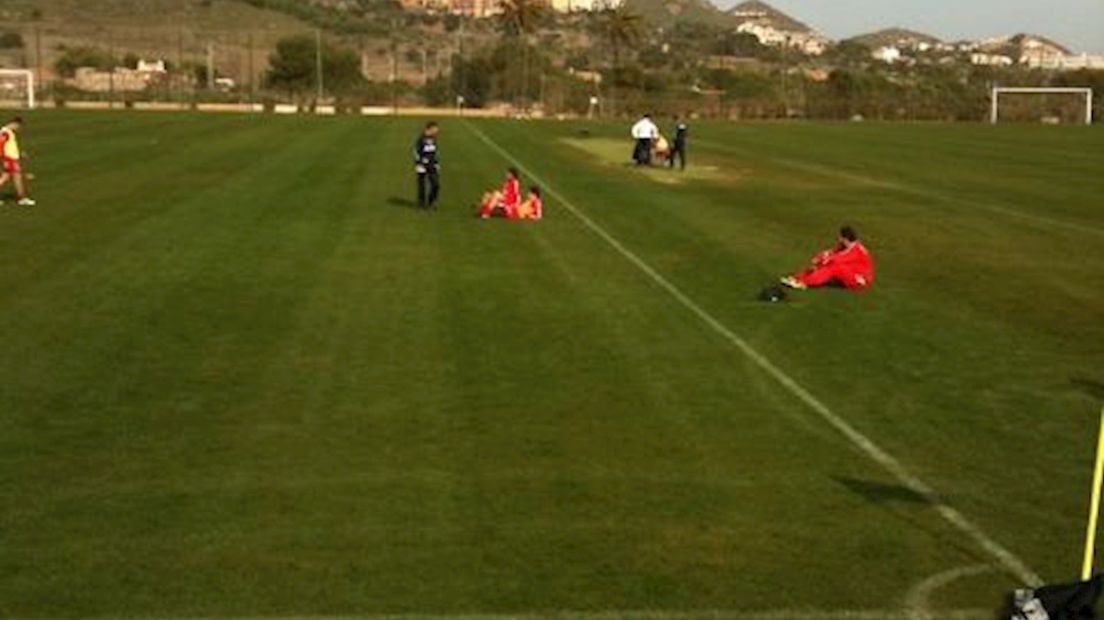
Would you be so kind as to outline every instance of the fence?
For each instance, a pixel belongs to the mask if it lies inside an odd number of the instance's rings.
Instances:
[[[966,85],[952,91],[903,86],[887,92],[841,94],[826,85],[784,70],[777,72],[769,95],[739,96],[718,91],[690,91],[676,88],[649,90],[646,84],[626,84],[617,88],[594,81],[594,72],[571,75],[544,59],[528,57],[489,77],[487,65],[472,64],[473,51],[497,37],[489,27],[484,32],[424,31],[413,37],[399,25],[380,35],[326,36],[293,20],[259,24],[188,26],[165,19],[140,27],[73,20],[62,22],[20,22],[13,26],[22,36],[22,47],[0,51],[0,66],[29,68],[36,74],[41,102],[53,106],[144,109],[186,109],[291,110],[402,114],[433,109],[435,114],[455,113],[458,96],[466,94],[467,114],[502,116],[629,116],[649,111],[661,117],[677,114],[726,119],[774,119],[801,118],[895,120],[985,120],[988,107],[988,86]],[[324,82],[318,89],[314,64],[308,60],[306,82],[296,89],[276,88],[266,80],[277,43],[290,37],[302,37],[346,50],[356,57],[361,82],[337,88]],[[490,79],[491,100],[478,100],[469,94],[473,81]],[[1025,113],[1025,120],[1038,120],[1033,109]],[[1065,115],[1047,111],[1046,116],[1064,120]],[[138,67],[138,60],[154,61]]]

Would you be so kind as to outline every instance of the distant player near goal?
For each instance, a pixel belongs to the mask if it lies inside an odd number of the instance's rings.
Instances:
[[[0,128],[0,190],[9,180],[13,181],[18,202],[22,206],[33,206],[37,203],[27,195],[24,175],[21,164],[22,155],[18,140],[18,131],[22,129],[24,123],[22,118],[16,117]]]

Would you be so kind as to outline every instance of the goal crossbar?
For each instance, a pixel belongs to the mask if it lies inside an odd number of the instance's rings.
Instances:
[[[991,101],[990,122],[996,124],[999,119],[999,100],[1001,94],[1068,94],[1081,95],[1085,97],[1085,114],[1084,119],[1086,124],[1091,125],[1093,114],[1093,100],[1094,94],[1092,88],[1078,87],[993,87],[991,94]]]
[[[27,88],[26,101],[29,109],[34,109],[36,106],[36,92],[35,75],[32,70],[24,69],[4,69],[0,68],[0,78],[6,77],[21,77],[26,80]]]

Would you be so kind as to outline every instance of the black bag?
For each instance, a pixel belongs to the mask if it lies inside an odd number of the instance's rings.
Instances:
[[[774,303],[782,302],[787,300],[787,293],[785,288],[780,285],[776,284],[767,287],[762,290],[757,297],[758,300],[763,302]]]
[[[1070,584],[1047,586],[1032,590],[1017,590],[1013,596],[1011,620],[1091,620],[1096,617],[1095,606],[1104,586],[1104,578],[1098,575],[1087,581]]]

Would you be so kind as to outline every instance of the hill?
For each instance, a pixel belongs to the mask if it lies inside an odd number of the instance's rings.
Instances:
[[[389,36],[372,32],[373,27],[387,29],[386,22],[364,12],[354,13],[342,7],[295,0],[98,0],[94,3],[81,0],[0,0],[0,32],[14,31],[22,35],[26,47],[0,53],[0,66],[42,68],[45,81],[55,80],[53,66],[68,48],[91,47],[119,58],[132,54],[145,58],[160,58],[180,66],[203,64],[210,44],[218,73],[243,85],[257,83],[268,67],[268,58],[279,39],[296,34],[313,34],[317,28],[348,46],[361,49],[365,72],[373,80],[386,80],[392,70]],[[398,45],[397,75],[401,81],[415,82],[424,79],[422,59],[409,56],[410,43]],[[419,26],[402,24],[396,34],[401,42],[422,42],[431,28],[425,27],[417,37],[408,33]],[[442,60],[434,58],[434,69]],[[453,42],[450,36],[442,48]],[[35,55],[41,49],[42,59]]]
[[[931,35],[908,29],[895,27],[864,34],[849,38],[848,42],[858,43],[874,49],[882,47],[891,46],[902,48],[914,48],[924,44],[933,46],[944,42],[940,39]]]
[[[668,26],[679,21],[703,22],[716,24],[720,20],[725,20],[725,14],[707,0],[625,0],[625,7],[629,10],[640,15],[653,24],[660,26]]]
[[[102,0],[92,3],[81,0],[11,0],[4,3],[2,11],[3,29],[21,32],[27,45],[19,58],[10,59],[8,63],[34,67],[41,66],[47,79],[51,79],[53,64],[66,48],[87,46],[113,51],[118,58],[130,53],[143,57],[168,59],[175,64],[203,62],[208,44],[212,44],[219,70],[243,83],[248,82],[250,67],[257,77],[266,67],[268,54],[279,38],[293,34],[312,32],[309,24],[281,12],[263,9],[233,0]],[[35,57],[40,48],[42,59]]]
[[[753,22],[758,25],[772,28],[779,31],[809,33],[813,32],[813,28],[766,3],[759,0],[749,0],[738,4],[725,13],[739,23]]]
[[[994,53],[1002,53],[1018,59],[1026,54],[1045,54],[1066,56],[1072,54],[1070,49],[1048,37],[1029,33],[1020,33],[1010,36],[996,37],[980,42],[978,47],[983,51]]]

